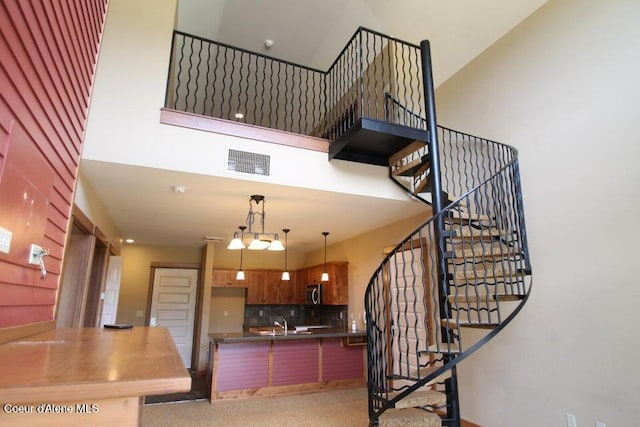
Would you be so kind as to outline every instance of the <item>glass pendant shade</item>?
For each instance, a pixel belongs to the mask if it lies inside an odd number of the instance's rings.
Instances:
[[[243,269],[243,251],[241,248],[240,253],[240,267],[236,275],[236,280],[241,281],[245,280],[245,275]]]
[[[245,247],[244,243],[242,241],[239,237],[238,233],[236,232],[235,231],[233,238],[230,242],[227,248],[228,249],[233,250],[244,249]]]
[[[280,240],[278,234],[275,234],[274,239],[269,245],[267,249],[271,251],[282,251],[286,249]]]
[[[268,248],[270,244],[270,242],[266,240],[262,240],[260,239],[258,234],[255,234],[253,239],[249,245],[247,249],[252,250],[262,250]]]
[[[288,243],[288,234],[290,230],[291,229],[281,229],[284,233],[285,237],[285,245],[283,248],[285,252],[284,255],[284,270],[282,274],[281,280],[286,281],[290,281],[290,275],[288,271],[287,265],[287,261],[288,249],[287,251]],[[278,237],[276,233],[276,241],[280,242],[279,238]]]
[[[326,271],[326,262],[327,242],[327,236],[331,233],[327,232],[322,232],[322,233],[324,237],[324,271],[321,276],[321,281],[324,282],[329,281],[329,276],[327,272]]]

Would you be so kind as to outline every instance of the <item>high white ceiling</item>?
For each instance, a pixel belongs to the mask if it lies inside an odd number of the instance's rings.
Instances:
[[[490,45],[545,3],[546,0],[256,0],[179,0],[178,29],[208,38],[304,65],[326,70],[360,25],[417,45],[423,40],[430,40],[435,84],[439,84],[451,76]],[[267,50],[264,45],[266,38],[274,41],[274,46]]]
[[[326,70],[360,25],[415,44],[425,39],[430,40],[436,86],[443,82],[543,4],[546,0],[223,0],[179,0],[177,29],[300,64]],[[322,231],[331,231],[330,241],[339,241],[426,211],[424,206],[407,198],[403,201],[349,195],[221,178],[83,160],[81,170],[107,209],[112,220],[124,237],[132,237],[140,244],[201,246],[205,235],[229,238],[234,229],[244,221],[248,208],[248,199],[251,194],[264,194],[267,198],[267,231],[278,231],[282,228],[292,228],[289,238],[291,250],[322,247]],[[170,191],[173,184],[186,185],[187,192],[179,195]],[[275,45],[267,50],[264,45],[265,38],[273,40]]]

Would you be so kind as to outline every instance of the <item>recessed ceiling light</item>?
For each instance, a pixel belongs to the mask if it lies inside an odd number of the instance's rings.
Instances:
[[[172,188],[175,193],[185,193],[186,189],[186,187],[179,185],[173,185]]]
[[[129,238],[125,240],[125,242],[131,244],[135,242],[134,239]]]
[[[270,48],[274,45],[274,41],[271,39],[266,39],[265,42],[265,48]]]

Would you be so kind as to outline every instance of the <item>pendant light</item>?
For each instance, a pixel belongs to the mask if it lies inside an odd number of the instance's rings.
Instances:
[[[236,280],[241,281],[245,280],[245,275],[243,269],[243,249],[240,249],[240,268],[237,273],[236,276]]]
[[[288,241],[287,236],[290,229],[283,229],[282,231],[284,232],[285,238],[285,255],[284,270],[282,274],[282,280],[285,281],[289,281],[290,279],[290,275],[287,268],[287,255]]]
[[[326,261],[327,236],[331,233],[327,232],[322,232],[322,233],[324,237],[324,271],[321,276],[321,281],[325,282],[329,280],[329,276],[327,272]]]
[[[285,249],[277,233],[265,232],[265,197],[262,195],[251,195],[249,201],[249,211],[247,215],[246,222],[248,229],[246,233],[245,232],[246,227],[240,227],[241,232],[234,232],[233,238],[227,248],[231,250],[241,250],[245,248],[252,250],[262,250],[266,249],[272,251],[282,251]],[[248,246],[243,242],[245,234],[252,237],[250,244]],[[253,230],[253,226],[257,219],[259,222],[260,230]]]
[[[245,248],[245,246],[241,238],[242,234],[243,236],[244,230],[248,227],[244,226],[239,226],[240,231],[240,235],[238,232],[235,232],[233,238],[228,247],[228,249],[236,250],[240,249],[240,250]]]

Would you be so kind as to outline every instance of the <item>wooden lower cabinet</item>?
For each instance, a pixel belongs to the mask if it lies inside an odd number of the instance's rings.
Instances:
[[[210,362],[211,394],[211,402],[227,398],[268,396],[294,393],[320,389],[342,387],[359,387],[365,385],[365,355],[363,346],[350,347],[342,345],[342,338],[321,338],[315,339],[274,340],[244,343],[211,343],[212,354]]]

